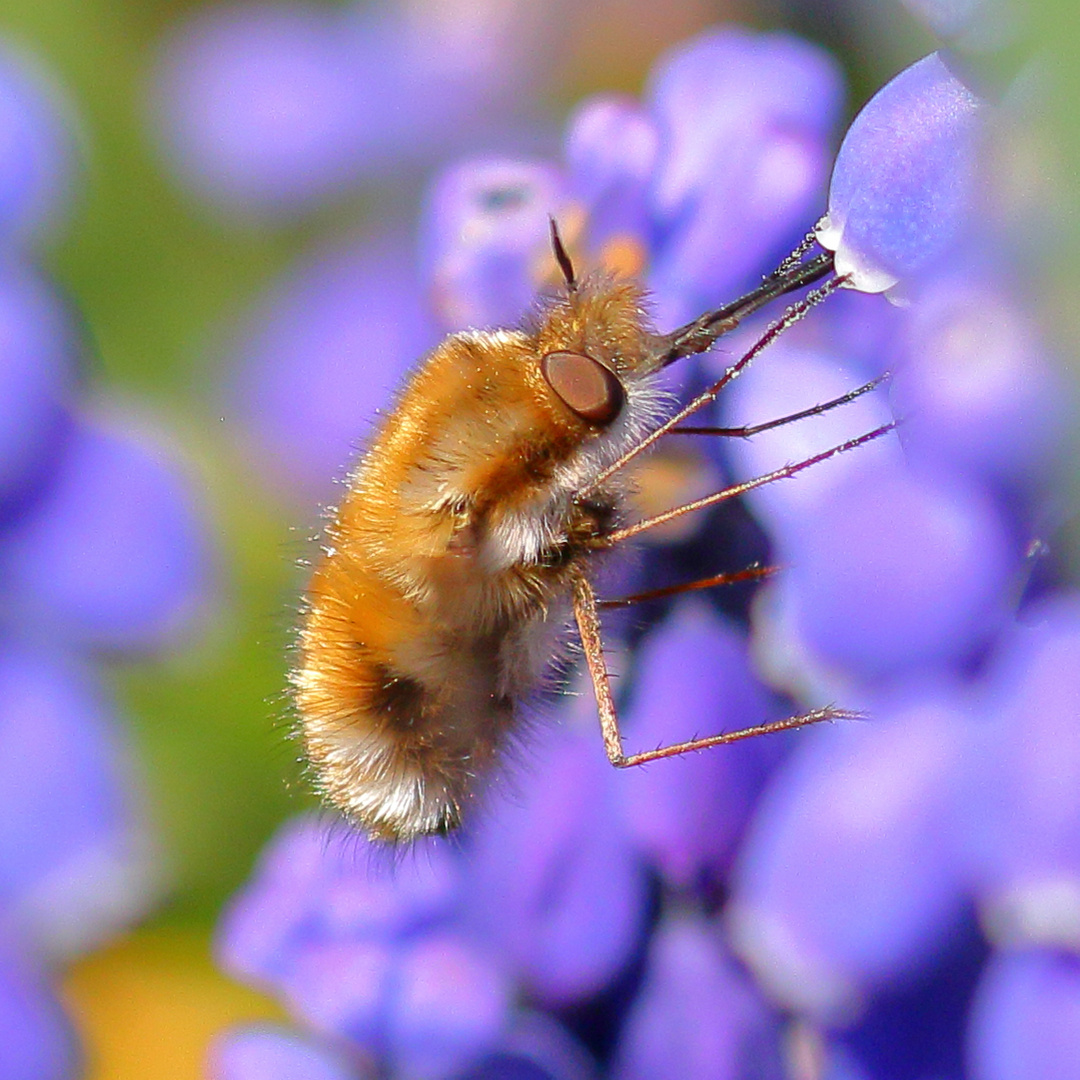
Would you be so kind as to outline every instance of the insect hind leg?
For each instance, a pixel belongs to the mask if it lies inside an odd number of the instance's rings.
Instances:
[[[625,768],[755,737],[799,728],[826,721],[841,719],[864,719],[866,714],[829,706],[784,719],[751,726],[743,729],[690,740],[630,755],[625,754],[609,677],[604,658],[597,603],[594,591],[583,569],[577,568],[572,576],[574,612],[594,691],[606,753],[611,764],[618,768]]]

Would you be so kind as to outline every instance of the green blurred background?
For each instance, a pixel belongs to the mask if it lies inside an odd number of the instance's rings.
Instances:
[[[284,687],[290,617],[301,579],[293,564],[311,515],[276,502],[249,473],[218,389],[231,324],[293,259],[331,231],[361,232],[388,204],[418,197],[425,177],[413,176],[392,195],[372,189],[289,226],[258,227],[210,213],[171,182],[154,148],[146,94],[152,58],[168,28],[188,11],[209,5],[192,0],[0,0],[0,32],[29,48],[51,67],[76,105],[86,164],[81,194],[66,228],[46,254],[47,265],[84,315],[94,351],[89,378],[92,394],[120,395],[161,420],[190,460],[218,549],[220,600],[199,640],[166,659],[114,668],[117,691],[129,717],[152,809],[168,857],[167,892],[148,926],[128,941],[75,967],[67,989],[91,1047],[92,1074],[101,1078],[195,1076],[206,1033],[233,1017],[274,1014],[272,1006],[214,976],[205,945],[222,902],[245,878],[256,853],[279,819],[310,804],[287,732]],[[620,15],[620,0],[580,4],[582,14],[546,90],[555,117],[584,93],[600,89],[637,90],[651,61],[663,48],[720,18],[741,18],[760,26],[788,25],[840,51],[852,81],[852,107],[905,62],[934,46],[897,5],[884,23],[876,16],[874,49],[866,28],[837,17],[843,5],[697,2],[673,4],[638,25]],[[1048,55],[1056,92],[1046,131],[1061,174],[1073,183],[1080,172],[1080,7],[1075,0],[1043,0],[1026,6]],[[1043,299],[1069,356],[1080,339],[1080,284],[1074,219],[1040,283]],[[161,1038],[189,1048],[165,1061],[145,1056]]]

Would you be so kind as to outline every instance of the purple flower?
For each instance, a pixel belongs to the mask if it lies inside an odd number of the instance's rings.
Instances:
[[[644,639],[636,658],[634,688],[621,720],[631,750],[648,749],[700,735],[711,734],[780,718],[779,707],[752,673],[742,636],[700,601],[686,599]],[[649,860],[676,887],[691,888],[722,877],[745,824],[765,770],[780,747],[766,740],[752,740],[711,752],[705,752],[632,770],[611,781],[632,837]]]
[[[647,245],[653,229],[650,219],[650,194],[661,151],[661,134],[657,122],[646,108],[632,99],[602,95],[584,101],[568,119],[562,154],[574,187],[573,199],[587,214],[588,244],[603,263],[631,276],[642,274]]]
[[[255,879],[233,904],[221,928],[219,952],[225,967],[237,976],[282,996],[292,1011],[358,1062],[378,1060],[399,1075],[438,1080],[460,1074],[500,1076],[499,1062],[527,1062],[555,1080],[590,1080],[588,1057],[557,1023],[515,1008],[507,960],[497,952],[497,935],[481,920],[465,917],[477,899],[461,856],[441,842],[424,843],[399,860],[339,826],[327,828],[303,818],[288,825],[264,855]],[[237,1080],[243,1080],[252,1060],[267,1061],[267,1069],[292,1058],[324,1064],[324,1054],[308,1042],[295,1043],[283,1034],[235,1033],[221,1044],[215,1061],[235,1063]]]
[[[172,163],[184,178],[215,200],[241,207],[288,208],[326,195],[352,178],[372,89],[377,89],[374,61],[378,46],[372,41],[372,54],[360,65],[343,38],[341,22],[323,10],[304,4],[250,4],[214,9],[174,33],[161,68],[158,101]]]
[[[1080,960],[1074,955],[1032,950],[1000,953],[988,965],[973,1008],[969,1036],[969,1067],[972,1080],[1075,1080],[1080,1074]]]
[[[326,829],[306,820],[289,825],[264,857],[258,876],[233,905],[222,927],[219,950],[226,968],[240,977],[283,995],[293,1011],[320,1031],[391,1062],[408,1075],[438,1078],[451,1076],[496,1044],[510,1020],[511,1002],[506,974],[477,941],[462,935],[454,926],[461,886],[459,861],[441,844],[423,845],[399,865],[342,827]]]
[[[468,941],[453,932],[427,935],[406,952],[397,973],[386,1033],[386,1052],[404,1075],[437,1077],[457,1075],[478,1056],[478,1051],[495,1046],[508,1023],[512,998],[511,983],[502,969]]]
[[[595,708],[587,691],[564,709],[564,730],[547,730],[531,741],[525,769],[506,780],[510,792],[492,792],[486,813],[471,831],[464,914],[477,935],[490,942],[537,1000],[556,1006],[579,1002],[608,986],[627,965],[644,930],[648,904],[648,889],[644,868],[630,843],[609,781],[611,772],[596,729]]]
[[[43,953],[61,957],[86,948],[123,925],[144,908],[155,883],[155,854],[132,787],[131,764],[110,704],[89,671],[55,649],[7,639],[0,650],[0,917]]]
[[[719,399],[717,422],[727,426],[755,424],[792,414],[843,395],[865,381],[869,374],[847,359],[831,341],[814,348],[783,339]],[[764,475],[791,462],[803,460],[889,422],[893,417],[886,388],[881,387],[846,406],[796,424],[785,425],[736,443],[727,450],[738,480]],[[883,471],[903,467],[903,454],[897,438],[891,435],[866,446],[856,454],[840,455],[813,468],[794,481],[768,485],[747,495],[747,503],[779,540],[803,523],[826,519],[820,507],[836,488],[876,468]],[[730,359],[730,354],[717,354],[711,365],[714,372]]]
[[[79,1071],[73,1035],[48,987],[53,973],[43,967],[94,946],[144,912],[157,888],[158,862],[124,738],[92,664],[103,650],[134,652],[163,645],[204,597],[206,552],[190,492],[172,456],[151,439],[87,416],[79,399],[77,368],[84,352],[76,315],[28,262],[27,242],[40,239],[61,213],[71,181],[73,141],[55,91],[31,65],[5,50],[0,57],[0,314],[0,664],[0,921],[5,933],[0,953],[0,1072],[15,1079],[65,1080]]]
[[[1080,606],[1075,596],[1058,599],[1031,614],[1037,625],[1017,631],[988,683],[986,708],[990,718],[979,755],[973,762],[967,834],[984,920],[994,940],[1006,944],[1043,944],[1080,950],[1080,807],[1076,798],[1080,779],[1080,726],[1076,723],[1080,701]]]
[[[208,1080],[364,1080],[373,1074],[370,1070],[346,1059],[330,1046],[296,1033],[267,1026],[253,1026],[233,1030],[217,1038],[211,1048],[208,1063]]]
[[[534,59],[527,48],[528,20],[509,11],[421,8],[406,13],[388,4],[336,11],[309,3],[252,0],[208,10],[179,25],[166,43],[156,82],[157,123],[171,167],[201,196],[229,212],[260,216],[292,216],[377,175],[430,158],[451,139],[457,144],[515,105],[518,84],[529,77]]]
[[[660,256],[651,278],[658,291],[677,289],[687,306],[681,317],[694,317],[721,297],[750,284],[764,261],[781,257],[817,214],[828,164],[827,142],[843,100],[842,80],[830,56],[805,42],[785,35],[755,35],[733,27],[705,34],[667,56],[653,73],[646,96],[664,141],[653,193],[654,217],[661,237]]]
[[[74,161],[74,143],[66,121],[67,105],[49,73],[43,70],[34,59],[5,42],[0,45],[0,241],[6,245],[39,239],[54,229],[63,215],[73,181]]]
[[[54,465],[75,387],[78,349],[68,313],[45,281],[22,261],[8,255],[0,258],[0,514],[9,518],[13,512],[12,504],[26,498]]]
[[[781,560],[792,568],[781,584],[802,638],[820,656],[866,678],[891,677],[966,661],[1005,625],[1007,591],[1019,566],[1001,513],[986,495],[937,474],[921,474],[901,468],[872,468],[848,479],[818,504],[815,514],[791,529]]]
[[[564,178],[555,167],[544,163],[502,159],[479,159],[450,168],[437,179],[428,197],[423,226],[424,270],[430,285],[432,304],[444,330],[505,326],[517,324],[533,304],[537,289],[537,263],[541,257],[554,269],[548,249],[549,218],[555,216],[565,231],[568,224],[560,210],[566,198]]]
[[[297,498],[331,497],[334,481],[344,476],[349,460],[368,437],[375,414],[390,403],[392,392],[409,366],[436,342],[429,315],[422,306],[416,274],[397,244],[387,241],[358,252],[334,250],[320,254],[294,271],[265,299],[243,333],[239,351],[241,363],[230,390],[253,441],[250,455],[267,480]]]
[[[673,916],[660,923],[651,941],[643,986],[630,1012],[611,1067],[614,1080],[646,1080],[653,1077],[679,1077],[688,1080],[737,1080],[750,1074],[767,1078],[782,1076],[777,1034],[778,1022],[742,972],[726,954],[717,927],[693,916]]]
[[[979,144],[985,105],[949,68],[936,52],[901,72],[864,107],[849,129],[837,157],[830,186],[828,216],[818,229],[818,241],[835,252],[837,273],[848,275],[852,287],[868,292],[886,291],[902,278],[930,269],[957,241],[968,224],[976,196]]]
[[[892,395],[899,414],[905,418],[902,436],[909,457],[962,468],[977,477],[1040,485],[1059,444],[1069,409],[1070,391],[1055,368],[1031,318],[1003,286],[971,266],[963,265],[924,283],[904,329]]]
[[[75,1080],[81,1073],[78,1051],[73,1033],[42,972],[5,936],[0,942],[0,1043],[3,1047],[3,1074],[6,1080]]]
[[[775,775],[755,818],[741,855],[732,904],[727,913],[736,948],[781,1005],[830,1023],[851,1023],[875,993],[933,961],[946,945],[963,909],[967,879],[957,857],[954,796],[966,746],[967,722],[954,696],[937,692],[890,709],[879,709],[872,720],[806,734],[807,746]]]
[[[137,651],[159,647],[188,629],[205,592],[208,559],[188,478],[181,475],[174,458],[152,439],[94,421],[82,423],[71,433],[48,486],[9,531],[0,549],[0,586],[7,594],[8,609],[73,643],[96,648]]]

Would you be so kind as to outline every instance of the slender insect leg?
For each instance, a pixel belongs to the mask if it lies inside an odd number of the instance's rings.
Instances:
[[[576,568],[572,578],[574,611],[581,641],[594,691],[605,750],[612,765],[621,766],[625,761],[609,676],[603,654],[603,646],[595,594],[583,569]]]
[[[656,589],[619,598],[598,600],[596,605],[602,609],[627,607],[639,603],[660,599],[693,591],[754,580],[762,580],[778,572],[779,567],[756,564],[739,571],[723,573],[693,581]]]
[[[840,719],[864,719],[866,714],[829,706],[803,714],[734,731],[690,740],[664,747],[629,755],[625,754],[604,657],[596,597],[584,571],[579,569],[572,576],[574,612],[594,691],[606,753],[611,763],[618,768],[624,768],[759,736],[808,726],[812,724]]]
[[[811,466],[853,449],[888,433],[899,425],[894,421],[804,460],[784,466],[774,471],[729,487],[663,513],[612,532],[597,542],[597,547],[608,547],[689,513],[739,496],[773,482],[791,477]]]
[[[708,435],[747,438],[767,430],[773,429],[814,416],[823,414],[833,409],[846,404],[875,389],[891,377],[891,372],[886,371],[871,381],[830,401],[818,404],[801,411],[763,423],[738,427],[691,426],[673,428],[668,434]]]

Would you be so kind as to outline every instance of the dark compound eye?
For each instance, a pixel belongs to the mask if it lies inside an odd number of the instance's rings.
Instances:
[[[547,353],[541,360],[542,373],[556,395],[576,414],[588,423],[600,426],[607,426],[620,414],[625,398],[625,391],[617,376],[610,369],[587,355],[566,351]]]

